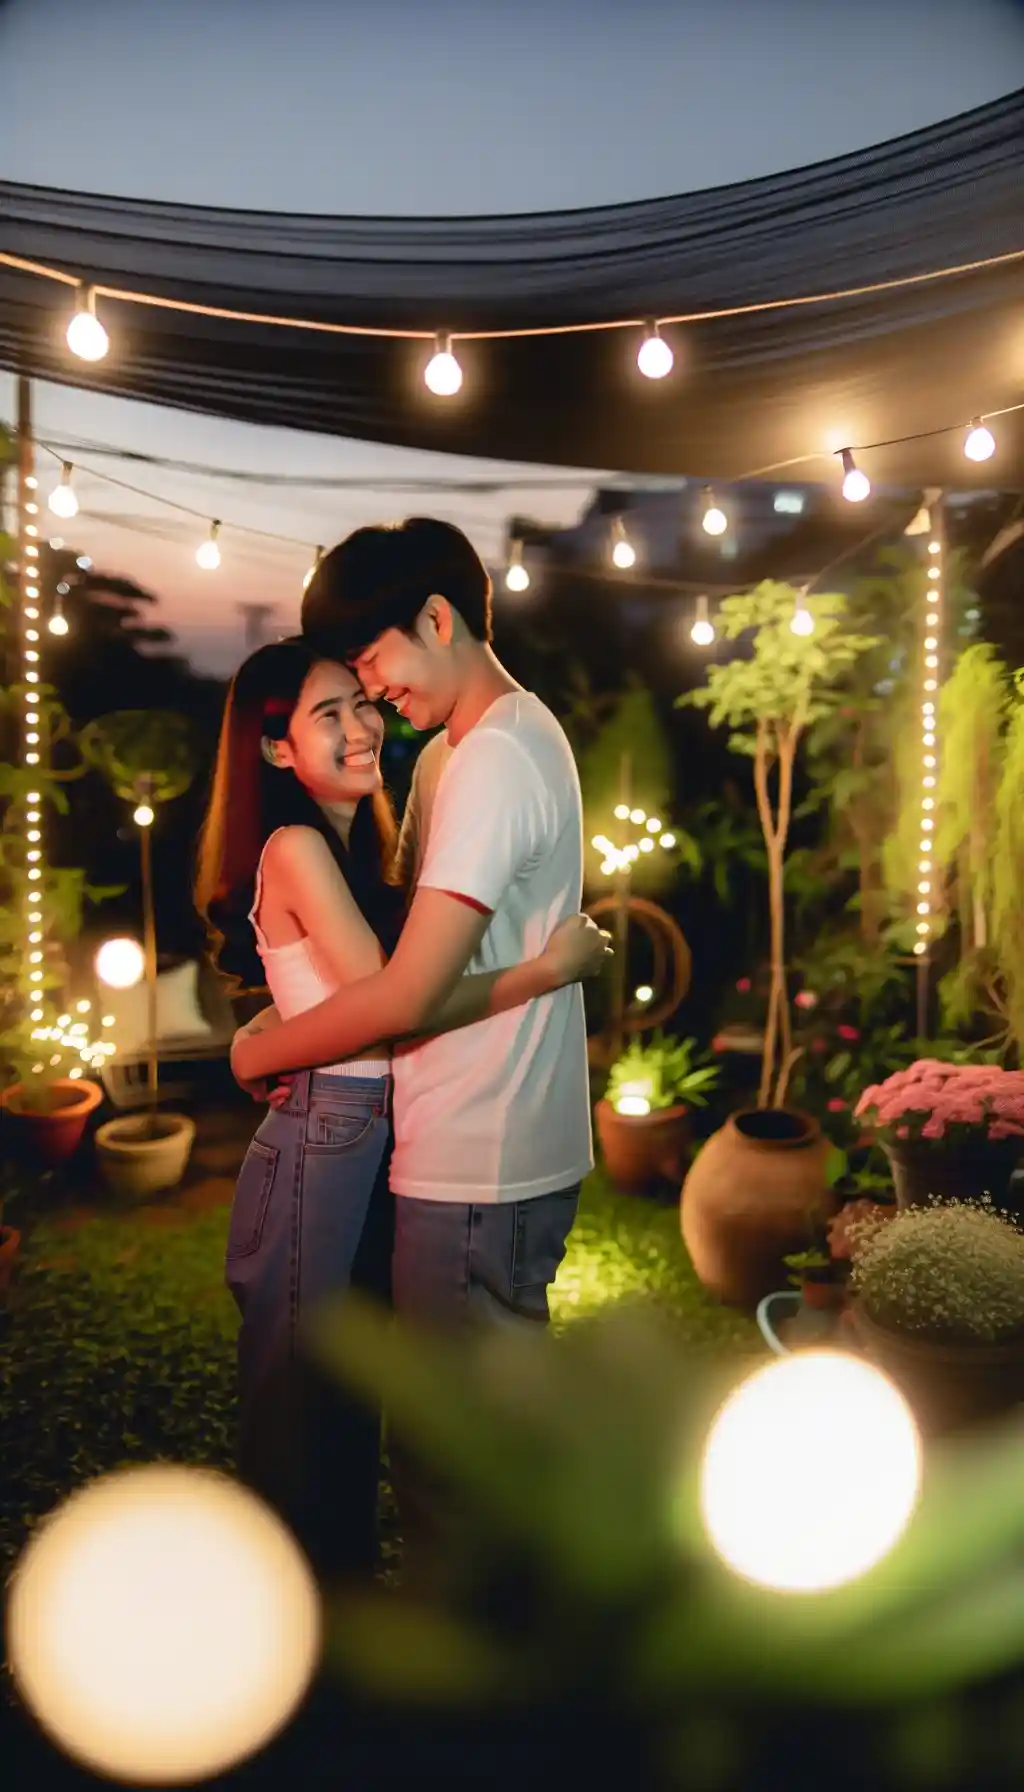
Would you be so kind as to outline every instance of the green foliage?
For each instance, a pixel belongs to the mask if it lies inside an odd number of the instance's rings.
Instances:
[[[709,1060],[697,1061],[695,1039],[675,1040],[658,1031],[646,1042],[634,1037],[613,1065],[609,1075],[606,1097],[612,1104],[623,1092],[643,1093],[653,1110],[665,1109],[679,1102],[702,1107],[707,1104],[707,1096],[719,1080],[720,1066]]]
[[[724,908],[733,906],[740,897],[744,872],[762,878],[767,875],[767,859],[761,830],[751,810],[742,803],[737,794],[728,794],[722,799],[712,799],[703,803],[687,818],[690,834],[696,846],[700,870],[706,869],[710,872],[715,896]]]
[[[712,728],[729,727],[732,750],[753,757],[754,734],[759,724],[786,729],[795,721],[809,728],[833,712],[840,700],[837,682],[862,654],[878,645],[878,637],[850,632],[846,620],[846,599],[841,593],[802,596],[793,586],[765,580],[752,592],[723,599],[715,621],[722,637],[735,641],[751,636],[751,652],[708,667],[705,686],[678,698],[677,705],[705,709]],[[814,620],[814,634],[807,638],[793,635],[790,623],[796,607],[807,608]]]
[[[102,773],[117,796],[127,801],[138,801],[142,795],[157,805],[181,796],[190,786],[198,768],[193,730],[188,719],[173,712],[142,710],[115,712],[88,723],[79,736],[80,748],[87,762]]]
[[[1006,749],[1005,733],[1012,700],[1007,670],[989,644],[981,642],[965,647],[942,688],[938,704],[940,752],[937,794],[937,826],[935,834],[936,879],[941,867],[955,869],[963,938],[981,949],[987,945],[993,892],[993,843],[997,833],[996,805]]]

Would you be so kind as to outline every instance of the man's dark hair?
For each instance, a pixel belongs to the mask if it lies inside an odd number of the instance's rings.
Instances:
[[[319,563],[304,596],[301,615],[303,633],[329,656],[349,660],[367,648],[389,627],[409,632],[431,595],[444,595],[476,641],[489,643],[492,637],[491,582],[485,566],[467,537],[457,527],[436,519],[414,517],[397,524],[380,524],[359,528],[331,550]]]

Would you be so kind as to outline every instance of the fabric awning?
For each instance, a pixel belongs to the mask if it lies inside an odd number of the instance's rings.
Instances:
[[[994,424],[999,456],[978,468],[964,460],[960,433],[925,435],[1024,399],[1024,260],[885,292],[693,323],[666,330],[678,357],[669,380],[649,383],[636,372],[637,331],[457,344],[466,382],[457,400],[438,401],[422,386],[426,344],[334,336],[179,314],[101,299],[112,345],[108,359],[92,368],[70,356],[62,338],[72,298],[68,289],[0,265],[0,363],[40,377],[226,417],[461,454],[727,481],[821,450],[876,443],[857,457],[879,484],[1018,487],[1024,483],[1024,427],[1019,413]],[[96,283],[229,309],[406,330],[521,329],[722,309],[894,280],[1024,250],[1024,90],[954,120],[830,162],[724,188],[616,207],[514,217],[403,220],[290,216],[92,196],[0,182],[0,249]],[[801,478],[834,478],[829,459],[803,465]]]

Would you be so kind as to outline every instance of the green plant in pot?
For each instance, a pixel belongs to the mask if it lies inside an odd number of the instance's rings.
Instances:
[[[842,702],[844,682],[861,655],[875,648],[878,638],[859,635],[848,627],[842,594],[816,595],[768,580],[749,593],[724,599],[717,617],[720,635],[743,646],[732,659],[709,667],[704,687],[680,697],[679,703],[705,709],[712,728],[728,728],[730,748],[752,761],[754,791],[768,865],[770,979],[757,1109],[735,1114],[701,1151],[684,1185],[681,1218],[684,1239],[701,1282],[729,1303],[752,1308],[782,1281],[784,1256],[800,1249],[836,1204],[825,1177],[830,1147],[813,1118],[786,1108],[789,1082],[801,1049],[794,1042],[786,959],[786,855],[792,818],[796,757],[807,730],[830,715]]]
[[[854,1235],[851,1280],[851,1320],[862,1345],[883,1370],[902,1388],[927,1433],[941,1434],[988,1419],[1024,1403],[1024,1236],[988,1202],[958,1202],[906,1209],[888,1220],[868,1221]]]
[[[612,1066],[605,1095],[596,1105],[595,1119],[605,1166],[612,1180],[625,1192],[642,1193],[663,1181],[680,1182],[691,1149],[690,1111],[704,1106],[721,1073],[715,1063],[697,1058],[695,1039],[671,1040],[658,1031],[646,1043],[634,1039]]]
[[[855,1114],[872,1132],[889,1159],[899,1208],[923,1206],[933,1199],[972,1200],[987,1194],[1001,1209],[1007,1205],[1011,1177],[1024,1149],[1024,1071],[1008,1071],[992,1063],[963,1064],[928,1057],[863,1090]]]
[[[185,793],[195,776],[196,760],[192,731],[185,717],[162,711],[124,711],[98,718],[83,731],[80,745],[87,762],[104,775],[117,796],[133,806],[133,818],[139,832],[145,968],[148,1003],[147,1048],[147,1103],[144,1112],[112,1120],[97,1131],[97,1153],[110,1190],[121,1199],[137,1200],[178,1185],[185,1171],[196,1132],[192,1118],[159,1109],[157,995],[158,974],[151,839],[157,807]]]

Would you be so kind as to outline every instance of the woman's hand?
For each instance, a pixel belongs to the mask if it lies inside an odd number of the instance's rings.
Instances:
[[[268,1079],[247,1075],[247,1065],[255,1029],[250,1022],[250,1027],[240,1029],[234,1036],[230,1052],[230,1067],[236,1083],[258,1103],[266,1103],[268,1096]]]
[[[597,976],[606,968],[613,956],[609,935],[585,914],[577,914],[560,923],[548,940],[539,960],[550,971],[552,988],[557,988]]]

